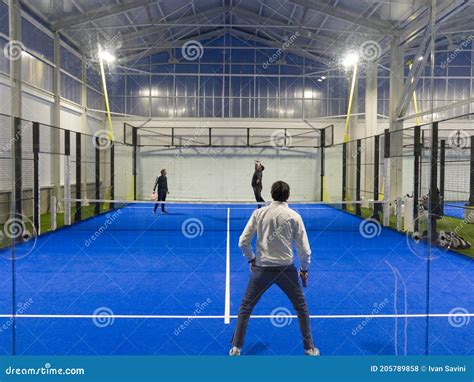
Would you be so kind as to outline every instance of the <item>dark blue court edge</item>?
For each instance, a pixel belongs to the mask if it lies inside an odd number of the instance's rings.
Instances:
[[[474,378],[474,357],[422,356],[405,357],[373,356],[296,357],[286,356],[258,356],[250,357],[207,356],[121,357],[33,357],[0,357],[0,380],[5,381],[112,381],[116,382],[127,381],[155,381],[178,382],[202,381],[211,382],[231,382],[252,381],[265,382],[318,381],[325,382],[416,381],[471,382]],[[49,374],[41,374],[41,370],[62,370],[81,368],[85,374],[64,376]],[[40,375],[12,375],[27,369],[39,371]],[[411,367],[411,371],[393,371],[398,367]],[[457,371],[445,371],[447,366],[452,368]],[[434,368],[440,368],[444,371],[438,371]]]

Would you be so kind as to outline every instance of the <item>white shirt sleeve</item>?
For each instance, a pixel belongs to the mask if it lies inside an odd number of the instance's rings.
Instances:
[[[300,215],[296,221],[296,225],[294,233],[294,239],[296,244],[298,257],[299,257],[300,265],[301,270],[308,271],[310,266],[311,258],[311,250],[306,230],[302,219]]]
[[[257,226],[256,211],[255,211],[250,218],[239,240],[239,247],[242,251],[243,255],[250,261],[254,259],[255,255],[253,251],[251,243],[256,234],[257,230]]]

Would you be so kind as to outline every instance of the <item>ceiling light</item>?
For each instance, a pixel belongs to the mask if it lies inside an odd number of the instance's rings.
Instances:
[[[99,58],[108,63],[111,63],[115,61],[116,59],[116,57],[111,53],[107,51],[99,49]]]
[[[343,66],[347,68],[350,67],[351,67],[357,64],[359,60],[359,56],[358,54],[353,52],[348,52],[344,57],[342,61]]]

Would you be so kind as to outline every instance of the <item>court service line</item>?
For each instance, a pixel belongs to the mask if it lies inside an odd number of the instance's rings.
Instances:
[[[225,298],[224,321],[225,324],[230,324],[230,207],[227,210],[227,216],[226,249],[226,266],[225,287]]]
[[[230,319],[236,319],[238,315],[205,315],[201,316],[195,315],[117,315],[113,314],[109,315],[105,314],[71,314],[67,315],[55,314],[19,314],[14,317],[22,320],[28,318],[49,319],[104,319],[108,318],[119,319],[224,319],[227,317]],[[375,319],[390,318],[441,318],[452,317],[456,318],[465,317],[474,317],[474,313],[464,313],[460,314],[454,313],[441,313],[439,314],[434,313],[430,314],[403,314],[397,315],[393,314],[371,315],[373,314],[350,315],[310,315],[310,319],[350,319],[371,318]],[[251,318],[256,319],[274,319],[297,318],[297,315],[252,315]],[[0,314],[0,318],[13,318],[13,314]]]

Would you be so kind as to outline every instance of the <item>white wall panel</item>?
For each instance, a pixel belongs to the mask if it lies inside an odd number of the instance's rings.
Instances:
[[[139,198],[148,198],[151,192],[156,178],[162,168],[166,168],[168,172],[168,181],[170,192],[170,200],[199,200],[250,201],[255,200],[251,186],[251,180],[254,170],[254,161],[258,159],[264,164],[263,189],[262,195],[266,200],[270,200],[270,187],[274,181],[283,180],[289,183],[291,188],[291,199],[295,201],[314,201],[319,199],[319,155],[318,150],[285,150],[246,148],[227,148],[223,149],[215,148],[185,148],[180,152],[175,149],[163,150],[157,150],[149,148],[141,148],[139,153],[138,172],[138,192]]]

